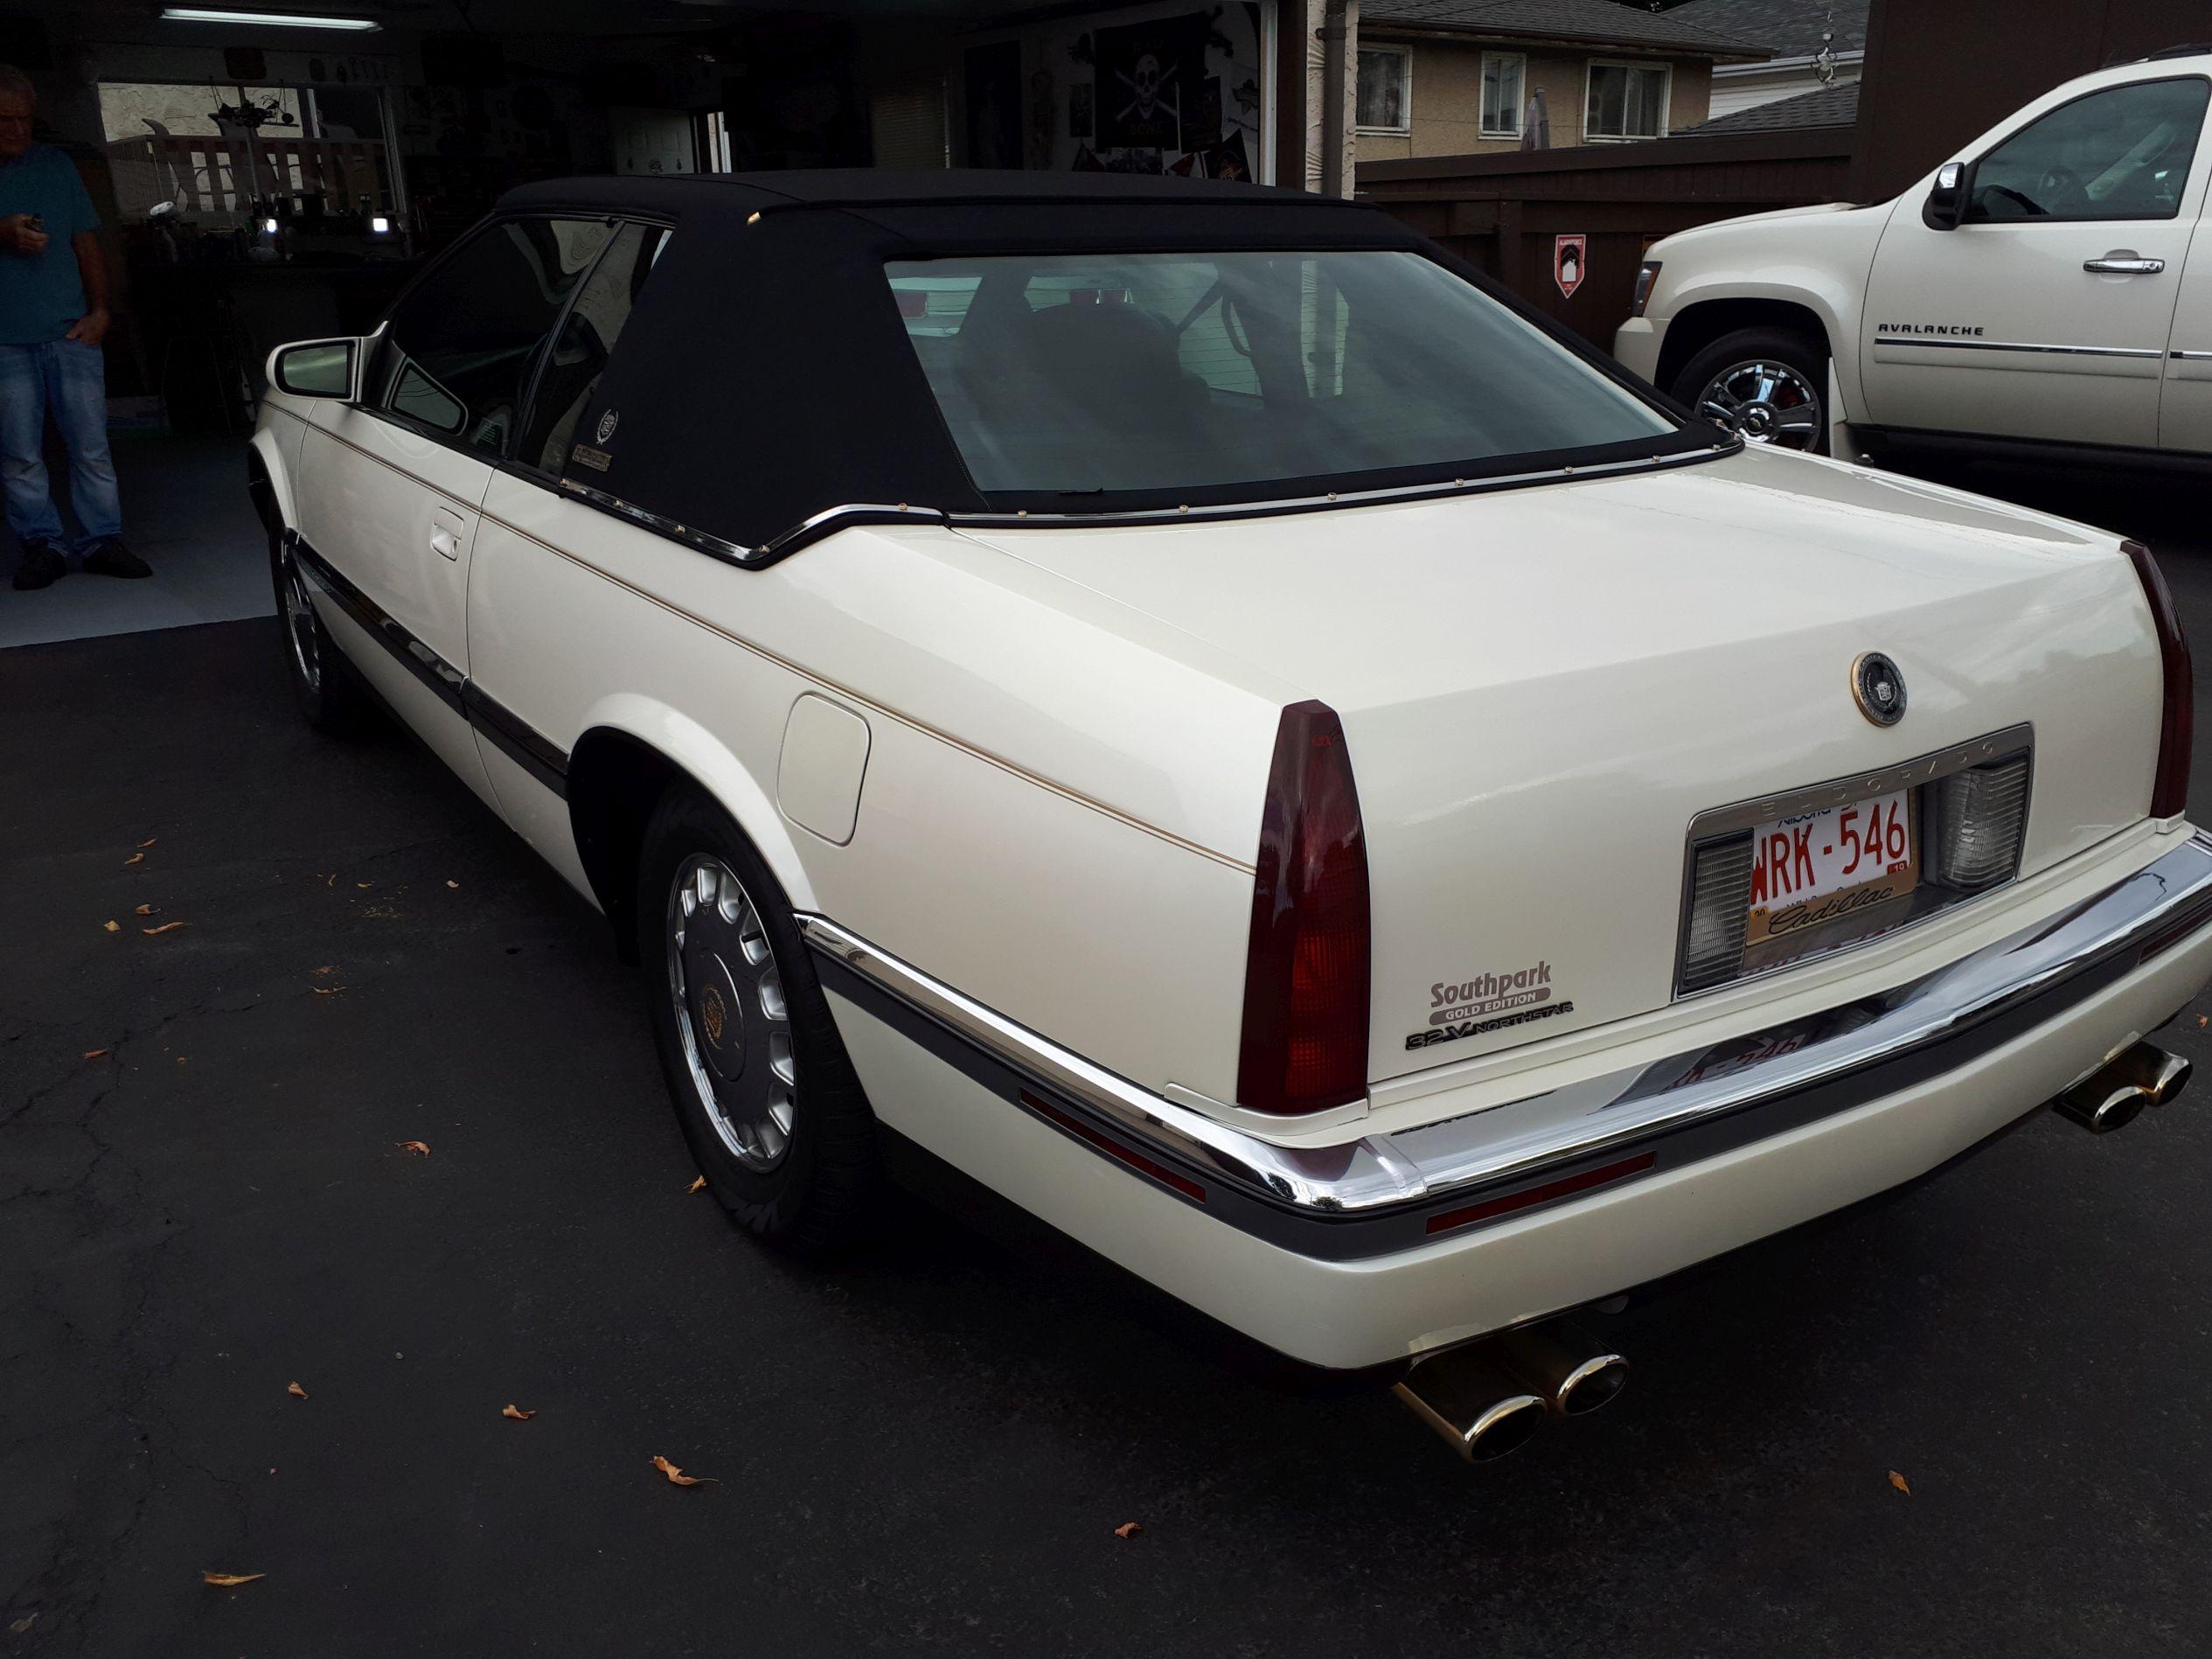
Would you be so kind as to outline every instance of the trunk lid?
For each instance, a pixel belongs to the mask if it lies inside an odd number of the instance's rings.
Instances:
[[[1936,486],[1756,450],[1643,477],[1569,482],[1445,501],[1210,524],[986,533],[980,539],[1200,637],[1326,701],[1342,716],[1364,816],[1374,927],[1371,1076],[1379,1080],[1663,1007],[1673,996],[1688,825],[1700,812],[1897,763],[2026,721],[2035,728],[2033,791],[2022,874],[2045,868],[2144,816],[2159,736],[2160,664],[2136,575],[2110,536]],[[1409,1042],[1484,984],[1534,993],[1535,1017],[1443,1042]],[[1906,717],[1885,729],[1860,714],[1849,686],[1852,662],[1867,651],[1894,659],[1909,689]]]

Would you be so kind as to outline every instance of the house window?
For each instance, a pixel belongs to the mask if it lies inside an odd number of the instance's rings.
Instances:
[[[1594,140],[1654,138],[1666,135],[1670,72],[1666,66],[1593,61],[1589,65],[1584,122],[1584,137]]]
[[[1521,132],[1527,59],[1520,54],[1487,53],[1484,53],[1479,134],[1485,137],[1518,138]]]
[[[1356,103],[1356,124],[1359,130],[1402,134],[1409,132],[1410,97],[1410,53],[1404,50],[1361,48],[1358,54]]]

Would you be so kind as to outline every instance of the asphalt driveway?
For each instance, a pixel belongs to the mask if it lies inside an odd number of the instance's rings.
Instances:
[[[1894,1205],[1759,1249],[1605,1326],[1637,1368],[1620,1405],[1471,1472],[1386,1396],[1290,1393],[1226,1367],[1113,1274],[1002,1244],[922,1208],[896,1217],[890,1243],[833,1272],[793,1267],[753,1246],[702,1195],[663,1098],[635,976],[614,962],[602,924],[433,760],[393,733],[334,745],[301,727],[284,699],[275,622],[258,619],[0,652],[0,1655],[909,1654],[2199,1654],[2212,1643],[2212,1427],[2199,1398],[2212,1365],[2212,1085],[2101,1140],[2048,1115]],[[2055,504],[2158,537],[2196,638],[2212,643],[2212,554],[2187,498],[2124,488]],[[2212,1064],[2205,1004],[2175,1027],[2180,1049]],[[2212,807],[2212,708],[2199,716],[2198,801]],[[267,1576],[229,1590],[205,1586],[207,1571]],[[671,1485],[657,1454],[710,1482]]]

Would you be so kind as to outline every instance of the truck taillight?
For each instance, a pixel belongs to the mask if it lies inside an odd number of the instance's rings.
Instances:
[[[1246,972],[1237,1093],[1239,1105],[1257,1112],[1285,1115],[1314,1112],[1359,1099],[1366,1093],[1370,985],[1370,899],[1361,818],[1344,733],[1337,714],[1321,702],[1307,701],[1283,710],[1263,814]]]
[[[2192,758],[2193,732],[2193,668],[2189,652],[2169,589],[2149,547],[2131,540],[2123,543],[2123,549],[2135,568],[2153,618],[2160,652],[2163,682],[2161,730],[2150,815],[2160,818],[2177,817],[2186,810]]]

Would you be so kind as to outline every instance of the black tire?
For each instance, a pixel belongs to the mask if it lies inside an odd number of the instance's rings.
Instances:
[[[1704,418],[1754,441],[1817,454],[1828,453],[1827,395],[1829,354],[1824,340],[1793,330],[1772,325],[1742,329],[1722,337],[1693,356],[1674,378],[1669,390],[1682,403]],[[1742,385],[1730,371],[1740,371],[1747,380],[1752,365],[1780,365],[1798,379],[1800,388],[1781,380],[1775,395],[1763,403],[1756,398],[1740,403],[1735,421],[1722,421],[1711,408],[1715,401],[1708,394],[1727,381]],[[1810,394],[1812,414],[1809,442],[1796,442],[1801,402],[1794,394],[1801,390]]]
[[[807,1257],[835,1253],[873,1235],[884,1209],[874,1120],[780,885],[730,817],[693,788],[679,784],[661,798],[644,832],[636,907],[639,959],[644,970],[656,1046],[681,1129],[710,1190],[741,1226],[771,1244]],[[741,911],[758,920],[757,937],[746,920],[728,921],[728,895],[701,902],[696,879],[706,866],[736,880]],[[696,905],[685,923],[685,951],[672,948],[679,876]],[[760,1090],[787,1109],[783,1119],[758,1109]],[[756,937],[765,940],[767,958],[746,961]]]
[[[351,666],[330,635],[306,596],[305,582],[279,530],[270,533],[270,566],[287,674],[300,710],[310,725],[326,734],[346,735],[360,732],[376,718],[377,709],[372,695],[353,676]]]

